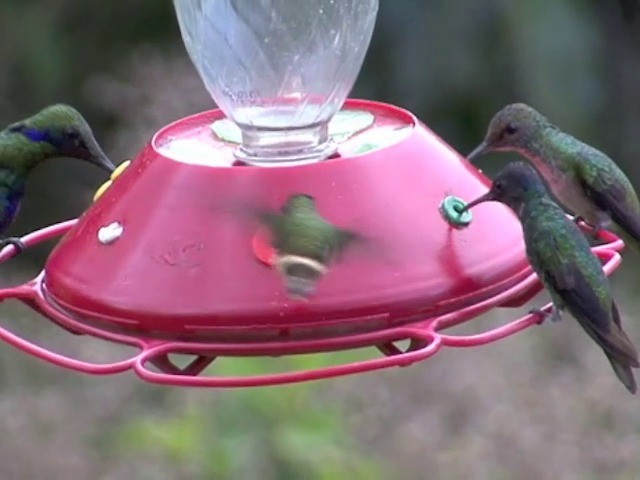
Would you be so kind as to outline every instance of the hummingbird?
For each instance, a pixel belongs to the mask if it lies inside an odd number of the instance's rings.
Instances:
[[[261,221],[270,231],[272,238],[272,247],[276,250],[275,267],[283,278],[289,295],[295,298],[306,299],[314,293],[317,281],[327,272],[329,266],[347,246],[359,238],[358,234],[337,227],[325,219],[318,213],[314,197],[306,194],[296,194],[289,196],[279,213],[264,212],[259,215]]]
[[[592,226],[596,232],[610,225],[612,220],[632,239],[640,243],[640,204],[635,189],[623,171],[605,154],[559,129],[533,108],[523,103],[514,103],[503,108],[491,119],[484,141],[468,155],[469,162],[489,151],[515,151],[527,158],[544,178],[554,196],[575,218],[576,223],[583,221]]]
[[[56,104],[47,107],[32,116],[10,125],[0,132],[0,234],[6,231],[16,218],[24,194],[27,177],[33,168],[50,158],[59,157],[70,157],[80,159],[106,170],[111,173],[115,168],[97,142],[88,123],[78,111],[69,105]],[[9,244],[13,244],[19,254],[25,247],[23,243],[17,236],[0,239],[0,249]]]
[[[588,334],[603,350],[618,378],[632,394],[636,394],[637,388],[632,369],[640,366],[636,349],[622,328],[619,312],[611,293],[610,285],[599,260],[592,252],[587,240],[577,225],[568,218],[558,204],[551,199],[543,182],[536,170],[523,162],[512,162],[498,173],[487,193],[467,204],[462,211],[469,209],[483,202],[496,201],[503,203],[513,210],[521,223],[528,260],[552,298],[552,310],[548,314],[536,308],[530,313],[537,313],[545,319],[548,315],[552,321],[559,321],[565,307]]]

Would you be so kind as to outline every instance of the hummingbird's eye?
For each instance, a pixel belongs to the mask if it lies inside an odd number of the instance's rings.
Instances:
[[[74,145],[79,147],[82,143],[82,141],[80,133],[76,130],[69,130],[66,135],[68,141],[69,141]]]
[[[518,130],[518,129],[515,125],[511,124],[507,124],[507,125],[504,130],[504,131],[507,135],[511,135],[515,134]]]
[[[11,125],[8,127],[7,128],[8,131],[14,133],[23,131],[25,126],[23,123],[19,122]]]

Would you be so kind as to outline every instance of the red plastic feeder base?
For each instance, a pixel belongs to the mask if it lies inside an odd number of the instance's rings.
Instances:
[[[457,347],[473,347],[493,342],[514,334],[539,322],[537,315],[529,314],[500,327],[475,335],[448,335],[442,332],[496,306],[505,306],[516,297],[522,303],[540,288],[537,277],[532,273],[522,282],[477,304],[440,317],[373,333],[303,342],[221,343],[185,342],[155,339],[116,333],[94,327],[76,319],[50,302],[46,295],[43,284],[44,272],[35,279],[17,287],[0,290],[0,300],[18,299],[75,334],[87,334],[113,342],[137,347],[140,352],[125,360],[108,364],[97,364],[79,360],[46,349],[14,334],[6,328],[0,327],[0,339],[30,355],[55,365],[87,374],[106,375],[132,370],[145,381],[162,384],[199,387],[248,387],[292,383],[327,378],[397,366],[406,366],[434,355],[444,346]],[[352,348],[364,345],[375,345],[385,357],[313,370],[244,377],[224,377],[198,376],[219,356],[279,355],[306,352],[319,352]],[[624,246],[623,242],[611,233],[602,231],[602,239],[609,243],[592,248],[602,261],[605,273],[609,275],[622,263],[619,252]],[[73,220],[48,227],[23,237],[24,244],[31,246],[63,234],[77,222]],[[169,354],[193,354],[195,359],[185,368],[180,369],[170,361]],[[8,245],[0,254],[0,263],[14,255],[13,247]],[[393,342],[412,340],[408,350],[402,352]],[[551,309],[547,304],[542,310]]]
[[[508,209],[495,203],[477,207],[470,226],[456,230],[442,217],[438,206],[450,194],[469,200],[485,192],[489,181],[405,110],[379,103],[349,100],[344,110],[369,113],[373,123],[341,138],[337,158],[310,165],[273,168],[233,166],[233,144],[214,135],[209,125],[223,118],[221,111],[205,112],[166,126],[81,218],[38,230],[22,239],[29,246],[64,234],[39,277],[21,286],[0,291],[0,300],[17,298],[73,333],[89,335],[138,348],[138,352],[128,359],[110,364],[94,364],[49,351],[0,327],[0,338],[25,352],[59,366],[90,374],[113,374],[131,369],[148,382],[190,386],[233,387],[289,383],[407,365],[431,357],[444,346],[467,347],[493,342],[531,326],[540,319],[530,314],[506,325],[474,336],[452,336],[443,331],[498,306],[521,306],[542,289],[526,261],[519,224]],[[271,251],[252,212],[255,208],[278,211],[289,196],[298,192],[314,195],[321,215],[336,225],[362,234],[371,240],[372,249],[347,249],[318,283],[317,294],[304,303],[288,297],[279,274],[269,266]],[[244,377],[205,376],[203,371],[218,356],[269,356],[336,351],[375,346],[383,357],[313,370]],[[609,275],[621,262],[622,241],[608,232],[601,232],[602,244],[594,248]],[[175,141],[196,145],[219,166],[211,166],[192,149],[186,157],[170,146]],[[195,360],[181,369],[169,360],[171,354],[192,354]],[[116,235],[105,241],[98,233],[116,224]],[[12,256],[12,245],[0,252],[0,263]],[[408,340],[410,345],[403,351],[396,343]]]

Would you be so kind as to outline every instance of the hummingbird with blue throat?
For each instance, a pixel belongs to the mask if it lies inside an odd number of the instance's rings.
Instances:
[[[576,222],[582,220],[593,227],[597,232],[615,222],[625,234],[640,243],[640,203],[634,187],[621,169],[605,154],[559,129],[533,108],[523,103],[514,103],[503,108],[491,119],[484,141],[466,157],[472,162],[481,155],[494,151],[514,151],[528,159],[544,178],[554,196],[575,218]]]
[[[46,107],[32,116],[8,126],[0,132],[0,234],[6,231],[16,218],[25,192],[25,187],[28,175],[34,168],[48,159],[56,157],[70,157],[88,162],[109,172],[113,171],[115,167],[100,147],[84,117],[73,107],[62,104],[57,104]],[[0,238],[0,249],[9,244],[14,245],[18,253],[24,249],[24,245],[18,237]]]
[[[622,328],[619,312],[611,292],[610,284],[597,257],[593,254],[585,237],[577,225],[568,218],[560,207],[549,196],[546,188],[537,171],[523,162],[512,162],[498,173],[487,193],[467,204],[462,212],[484,202],[493,201],[501,202],[513,210],[521,223],[528,258],[532,267],[551,296],[553,309],[549,314],[538,310],[531,311],[555,321],[560,320],[562,312],[565,308],[604,352],[618,378],[633,395],[637,392],[637,386],[632,369],[640,366],[636,349]]]
[[[358,234],[337,227],[328,221],[319,214],[314,196],[306,194],[295,194],[289,196],[279,213],[263,212],[259,214],[260,220],[270,231],[272,238],[271,244],[276,252],[276,256],[274,265],[283,278],[289,295],[295,298],[307,299],[314,293],[317,282],[327,273],[329,266],[347,246],[360,238]]]

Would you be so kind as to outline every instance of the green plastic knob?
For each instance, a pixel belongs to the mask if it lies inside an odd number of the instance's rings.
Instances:
[[[465,211],[461,213],[459,212],[466,206],[466,202],[455,196],[447,196],[440,205],[440,212],[447,222],[456,228],[463,228],[469,225],[472,220],[472,214],[470,210]]]

